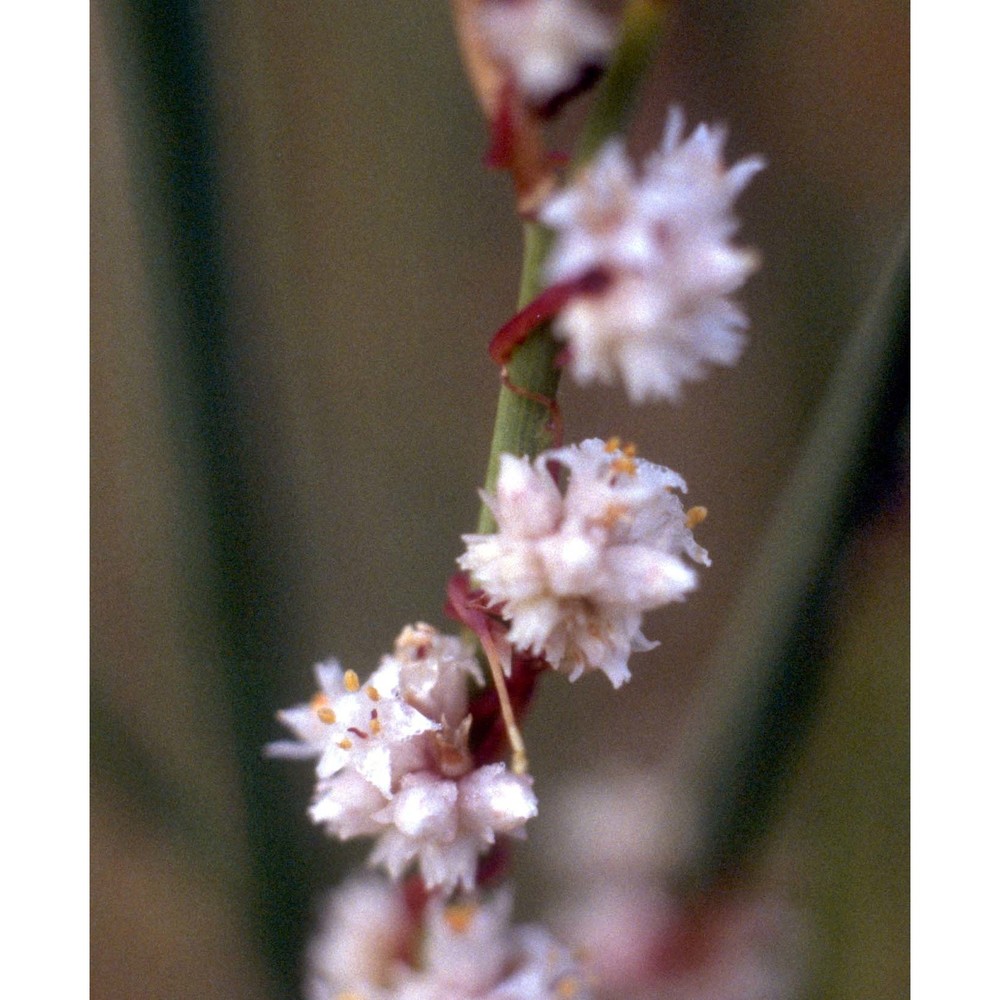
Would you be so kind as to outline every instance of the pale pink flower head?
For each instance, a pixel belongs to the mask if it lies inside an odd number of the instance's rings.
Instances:
[[[393,650],[365,683],[332,660],[315,668],[321,690],[309,703],[278,713],[298,740],[273,743],[266,750],[272,756],[318,758],[316,791],[308,815],[331,836],[344,840],[360,836],[377,837],[370,860],[398,879],[415,862],[427,887],[450,893],[459,886],[470,892],[474,888],[478,858],[494,845],[499,835],[522,836],[524,824],[538,813],[531,776],[510,774],[502,763],[476,767],[469,741],[471,718],[468,714],[469,683],[483,684],[482,672],[469,647],[457,638],[443,635],[429,625],[420,623],[402,629]]]
[[[393,886],[374,876],[355,876],[328,896],[323,905],[319,928],[308,949],[305,988],[306,1000],[338,1000],[346,996],[362,996],[369,1000],[389,1000],[395,993],[388,987],[400,974],[412,929],[412,921],[400,893]]]
[[[590,974],[575,957],[543,928],[535,925],[510,926],[512,902],[510,893],[501,891],[490,901],[467,900],[447,905],[434,900],[428,908],[424,967],[398,994],[399,1000],[592,1000],[592,984]]]
[[[511,926],[512,897],[503,889],[486,901],[475,894],[447,904],[439,895],[429,900],[421,916],[408,911],[399,892],[376,878],[353,878],[328,898],[318,932],[310,946],[306,988],[307,1000],[546,1000],[592,1000],[592,978],[579,960],[539,925]]]
[[[603,66],[613,42],[613,34],[605,20],[578,0],[487,0],[482,9],[480,27],[487,47],[493,57],[507,69],[527,103],[538,110],[548,108],[563,95],[571,92]]]
[[[707,552],[695,543],[686,513],[676,492],[685,490],[684,480],[672,470],[636,458],[632,447],[622,450],[616,441],[590,440],[579,445],[542,452],[534,461],[502,454],[496,495],[483,494],[499,525],[496,534],[463,536],[468,550],[457,560],[510,623],[508,638],[513,647],[544,656],[553,667],[569,674],[571,680],[596,669],[604,672],[616,688],[629,679],[629,653],[655,647],[641,632],[642,612],[682,599],[696,586],[697,576],[684,558],[708,565]],[[552,463],[568,472],[565,489],[558,488],[549,471]]]
[[[748,157],[727,169],[722,156],[726,133],[723,127],[700,125],[685,139],[683,114],[676,107],[670,111],[662,146],[647,159],[641,174],[635,176],[619,141],[611,141],[569,187],[553,196],[542,208],[539,218],[557,234],[545,269],[552,282],[572,280],[597,270],[609,280],[599,290],[575,295],[555,318],[554,333],[568,343],[570,371],[580,384],[622,382],[634,403],[656,398],[678,399],[683,384],[704,377],[710,364],[731,365],[739,358],[748,321],[730,297],[758,266],[757,254],[731,244],[738,225],[731,207],[737,196],[764,164],[760,157]]]

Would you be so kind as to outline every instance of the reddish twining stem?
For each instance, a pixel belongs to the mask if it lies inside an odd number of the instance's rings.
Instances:
[[[480,859],[477,867],[476,884],[481,887],[486,885],[497,884],[505,877],[510,861],[510,843],[508,838],[500,836],[490,851]]]
[[[493,361],[502,367],[509,362],[515,349],[526,341],[535,330],[552,319],[576,296],[600,294],[605,291],[611,282],[611,276],[604,269],[594,269],[576,278],[554,284],[549,287],[516,314],[496,332],[490,342],[488,350]]]
[[[523,398],[529,399],[545,407],[549,412],[549,417],[544,429],[549,433],[553,447],[561,447],[563,439],[563,422],[561,410],[555,398],[517,386],[510,379],[507,367],[503,366],[501,370],[501,382],[510,391]]]
[[[490,146],[484,158],[487,167],[508,171],[514,183],[518,212],[525,218],[533,218],[541,205],[557,186],[556,170],[561,158],[548,152],[537,120],[526,108],[512,79],[505,77],[497,93],[497,102],[490,115]]]
[[[446,614],[470,628],[479,638],[485,648],[506,647],[507,625],[500,616],[499,609],[491,605],[482,590],[473,590],[465,573],[457,573],[449,580],[447,601],[444,608]],[[471,699],[469,710],[472,720],[470,747],[477,765],[493,762],[503,756],[511,737],[510,727],[504,716],[500,690],[497,686],[483,689]],[[519,721],[526,713],[532,700],[538,676],[550,666],[544,659],[513,650],[511,654],[511,670],[503,685],[513,717]]]

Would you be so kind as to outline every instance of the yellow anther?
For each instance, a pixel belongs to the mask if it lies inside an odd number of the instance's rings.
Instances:
[[[621,441],[620,437],[614,436],[606,441],[604,448],[605,452],[610,454],[620,450]]]
[[[336,722],[336,717],[333,709],[328,706],[321,706],[316,709],[316,714],[320,721],[326,724],[332,724]]]
[[[382,725],[379,719],[376,717],[369,722],[369,729],[372,735],[378,735],[382,730]]]
[[[360,688],[360,681],[356,672],[352,670],[347,670],[344,675],[344,685],[347,691],[351,693],[357,692]]]
[[[630,443],[622,449],[624,455],[630,458],[636,457],[637,453],[637,447],[634,443]]]
[[[323,692],[318,692],[310,699],[310,707],[316,710],[324,706],[329,705],[329,697]]]
[[[575,976],[565,976],[557,982],[555,989],[557,997],[561,1000],[571,1000],[579,994],[580,990],[580,982]]]
[[[708,511],[706,507],[702,506],[695,506],[688,510],[686,518],[686,524],[689,529],[692,529],[706,520],[708,516]]]
[[[460,934],[465,933],[469,928],[478,910],[476,903],[469,903],[452,904],[445,909],[444,916],[446,922],[453,931]]]
[[[633,458],[625,456],[617,459],[610,464],[613,471],[627,474],[631,476],[636,474],[637,470],[637,464]]]
[[[419,658],[424,655],[427,643],[433,641],[438,633],[434,627],[423,622],[417,622],[414,626],[406,625],[395,641],[395,649],[397,656],[412,651]]]
[[[345,737],[337,743],[337,746],[346,751],[351,749],[353,745],[352,741],[349,738]]]
[[[607,506],[603,515],[596,523],[605,528],[610,529],[628,513],[628,508],[625,504],[619,503],[612,503]]]
[[[378,690],[372,685],[368,685],[365,690],[368,698],[374,702],[379,701],[381,696]]]

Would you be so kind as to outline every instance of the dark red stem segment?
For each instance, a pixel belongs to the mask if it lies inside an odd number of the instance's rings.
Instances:
[[[494,645],[506,644],[507,623],[502,619],[499,606],[491,605],[484,591],[472,588],[466,573],[457,573],[449,580],[447,601],[444,610],[447,615],[470,628],[481,640],[486,635]],[[472,720],[470,747],[476,764],[480,766],[501,759],[505,755],[508,744],[506,728],[501,713],[499,696],[494,687],[488,687],[477,693],[470,701],[469,710]],[[515,716],[519,720],[525,715],[532,702],[538,676],[550,666],[543,658],[513,650],[510,675],[507,679],[507,690]]]
[[[527,340],[534,331],[552,319],[574,298],[581,295],[598,294],[606,290],[612,278],[604,269],[594,269],[577,278],[553,284],[517,313],[495,333],[489,344],[489,354],[494,362],[502,366],[509,362],[515,349]]]

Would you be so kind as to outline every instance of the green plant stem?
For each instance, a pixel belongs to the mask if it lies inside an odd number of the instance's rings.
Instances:
[[[666,0],[632,0],[623,11],[619,41],[614,56],[595,98],[593,106],[576,145],[571,169],[576,169],[588,161],[601,147],[610,136],[623,131],[631,117],[642,82],[651,64],[667,26],[668,16],[674,5]]]
[[[670,5],[659,0],[632,0],[623,11],[619,44],[597,94],[571,160],[568,177],[585,165],[609,137],[624,130],[633,112],[641,85],[664,30]],[[501,386],[484,487],[488,493],[495,489],[501,453],[533,457],[553,442],[548,426],[552,412],[542,403]],[[543,325],[516,349],[507,368],[509,382],[528,393],[555,400],[561,373],[554,363],[560,345],[553,338],[549,324]],[[524,254],[518,308],[524,307],[538,296],[543,287],[543,266],[552,243],[553,233],[537,222],[524,223]],[[497,526],[490,510],[485,504],[481,507],[477,531],[484,533],[493,532]]]

